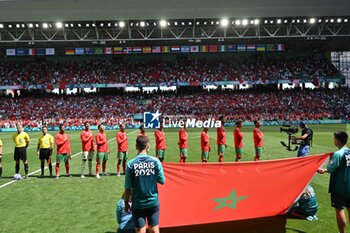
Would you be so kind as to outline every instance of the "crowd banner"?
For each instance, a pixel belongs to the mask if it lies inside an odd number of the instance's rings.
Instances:
[[[106,84],[102,83],[80,84],[65,84],[62,86],[55,84],[36,84],[24,85],[0,86],[0,90],[15,90],[26,89],[30,90],[35,89],[47,89],[48,85],[54,88],[66,88],[70,89],[75,88],[114,88],[137,87],[144,87],[175,86],[179,87],[184,86],[193,86],[194,83],[196,87],[197,86],[204,86],[213,85],[217,86],[226,85],[241,85],[239,84],[248,85],[256,85],[279,84],[295,84],[296,80],[264,80],[266,81],[258,80],[252,81],[230,81],[202,82],[198,81],[186,82],[152,82],[144,83],[140,82],[136,83],[110,83]],[[343,83],[345,79],[341,78],[337,78],[326,77],[318,79],[318,83],[327,83],[331,82],[338,83]],[[307,78],[298,80],[298,84],[305,83],[309,83],[313,80]]]
[[[164,163],[163,166],[166,178],[165,185],[158,185],[160,201],[160,225],[162,228],[195,225],[252,219],[286,214],[291,207],[298,199],[317,171],[331,154],[322,154],[300,158],[294,158],[253,162],[227,163],[189,163],[185,164],[173,163]]]

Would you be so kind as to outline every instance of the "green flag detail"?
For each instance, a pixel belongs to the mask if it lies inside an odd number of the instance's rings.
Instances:
[[[238,202],[243,200],[249,197],[247,196],[242,196],[238,197],[236,194],[236,190],[233,190],[227,197],[223,198],[213,198],[214,201],[218,203],[214,210],[217,210],[226,207],[230,207],[228,208],[235,209],[236,207]]]

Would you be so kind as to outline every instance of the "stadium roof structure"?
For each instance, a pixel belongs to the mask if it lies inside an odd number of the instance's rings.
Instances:
[[[62,1],[44,0],[0,0],[0,46],[32,46],[36,43],[40,43],[42,47],[53,43],[64,45],[74,42],[75,46],[91,43],[111,45],[121,44],[125,45],[134,44],[170,43],[223,43],[244,40],[254,43],[270,40],[281,42],[292,42],[299,48],[314,46],[315,48],[326,47],[333,50],[350,48],[350,0],[313,0],[309,1],[297,0],[292,1],[286,0],[247,0],[243,1],[221,0],[195,0],[189,1],[149,0],[145,1],[135,0],[104,0],[96,1],[88,0]],[[313,41],[312,45],[308,45],[307,41]]]
[[[0,22],[61,21],[84,21],[95,20],[99,21],[108,20],[154,20],[167,19],[195,19],[234,17],[238,18],[271,17],[297,17],[306,16],[310,17],[323,16],[341,16],[348,15],[350,11],[350,1],[346,0],[266,0],[242,0],[238,1],[228,0],[141,0],[66,0],[0,0]]]

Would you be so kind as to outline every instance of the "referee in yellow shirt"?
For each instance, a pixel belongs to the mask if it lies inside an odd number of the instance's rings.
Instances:
[[[44,177],[44,167],[45,161],[46,159],[49,169],[50,173],[50,177],[52,177],[52,168],[51,157],[53,149],[54,140],[53,136],[47,133],[49,131],[48,130],[47,126],[43,126],[42,129],[42,135],[39,137],[38,141],[37,150],[39,157],[39,158],[41,161],[41,176],[39,177]]]
[[[29,137],[27,133],[23,132],[23,128],[22,124],[18,123],[16,124],[17,130],[17,131],[13,136],[13,140],[15,144],[14,157],[15,163],[16,161],[15,169],[15,173],[19,175],[20,165],[20,160],[22,160],[24,165],[25,175],[25,179],[29,178],[28,177],[28,169],[27,150],[26,152],[28,145],[29,147]]]
[[[0,140],[0,179],[2,176],[2,156],[3,144],[1,138]]]

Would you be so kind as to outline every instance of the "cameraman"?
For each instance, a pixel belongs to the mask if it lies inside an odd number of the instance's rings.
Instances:
[[[299,124],[300,128],[301,126],[302,132],[301,137],[294,137],[294,140],[300,140],[300,146],[297,155],[297,157],[303,157],[307,156],[312,142],[313,137],[313,133],[312,129],[308,128],[305,122],[301,121]]]

